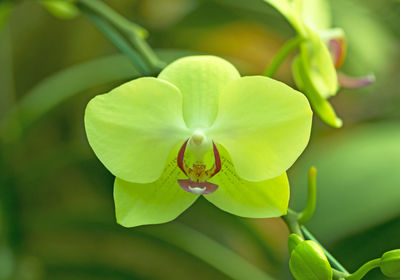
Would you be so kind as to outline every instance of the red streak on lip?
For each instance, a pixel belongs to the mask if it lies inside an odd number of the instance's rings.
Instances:
[[[216,191],[218,187],[218,185],[208,182],[195,182],[191,180],[187,179],[180,179],[179,178],[178,183],[182,189],[188,192],[198,194],[208,194],[212,193]],[[196,189],[200,192],[194,191],[192,190]]]
[[[215,162],[215,168],[214,172],[210,175],[210,178],[217,174],[221,169],[222,166],[221,161],[220,155],[218,150],[214,142],[213,143],[213,150]]]
[[[186,140],[180,149],[178,155],[177,160],[177,164],[178,166],[182,171],[185,175],[188,175],[185,170],[184,165],[184,156],[187,144],[189,140],[190,139]]]
[[[334,63],[336,69],[337,69],[343,64],[345,57],[345,45],[346,43],[344,39],[342,38],[334,38],[336,39],[331,39],[329,42],[329,49],[331,53]]]

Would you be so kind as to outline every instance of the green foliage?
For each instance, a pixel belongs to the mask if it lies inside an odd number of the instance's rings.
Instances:
[[[12,11],[14,7],[14,4],[10,1],[2,1],[0,4],[0,33],[3,26],[7,20]]]
[[[400,152],[398,144],[400,140],[400,130],[397,123],[381,123],[366,125],[337,135],[333,135],[328,139],[312,142],[313,148],[298,164],[291,178],[293,182],[293,205],[301,205],[301,201],[305,201],[306,193],[306,186],[303,178],[310,164],[314,164],[319,171],[318,188],[318,204],[314,218],[310,222],[310,226],[314,232],[324,240],[335,240],[359,229],[364,229],[380,221],[386,220],[399,214],[398,209],[399,194],[398,187],[400,180],[397,170],[400,165]],[[333,218],[331,211],[334,207],[336,210]],[[332,147],[327,151],[326,146]]]

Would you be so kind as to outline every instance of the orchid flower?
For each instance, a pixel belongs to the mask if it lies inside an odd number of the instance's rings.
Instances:
[[[295,161],[305,148],[310,136],[312,113],[309,103],[303,94],[278,81],[262,76],[241,77],[235,67],[223,59],[212,56],[193,56],[179,59],[166,67],[157,78],[145,77],[128,82],[105,94],[94,97],[87,106],[85,114],[85,127],[89,143],[99,159],[115,177],[114,196],[117,221],[126,227],[167,222],[173,220],[186,209],[201,195],[221,209],[236,215],[248,217],[277,217],[286,213],[289,199],[289,186],[286,171]]]
[[[282,13],[300,36],[304,39],[300,45],[300,53],[295,59],[293,63],[293,73],[295,82],[297,86],[308,98],[314,110],[324,122],[333,127],[342,127],[342,120],[336,116],[336,113],[327,99],[337,94],[339,86],[350,88],[355,88],[365,86],[375,81],[373,75],[357,78],[350,77],[342,73],[336,71],[342,64],[345,58],[346,46],[346,39],[343,30],[339,28],[332,28],[329,10],[329,6],[326,0],[265,0]]]

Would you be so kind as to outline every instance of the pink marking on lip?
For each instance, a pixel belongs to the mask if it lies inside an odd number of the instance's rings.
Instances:
[[[181,179],[177,180],[180,187],[184,190],[191,193],[200,194],[209,194],[214,192],[218,189],[218,185],[208,182],[195,182],[191,180],[187,179]]]
[[[375,81],[375,77],[374,75],[370,75],[363,77],[354,77],[348,76],[342,73],[338,73],[338,80],[340,85],[345,88],[349,88],[351,89],[363,87],[369,85]]]

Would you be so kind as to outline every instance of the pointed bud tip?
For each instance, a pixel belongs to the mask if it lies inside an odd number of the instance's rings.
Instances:
[[[309,170],[309,176],[315,177],[317,174],[317,170],[315,166],[311,166]]]

